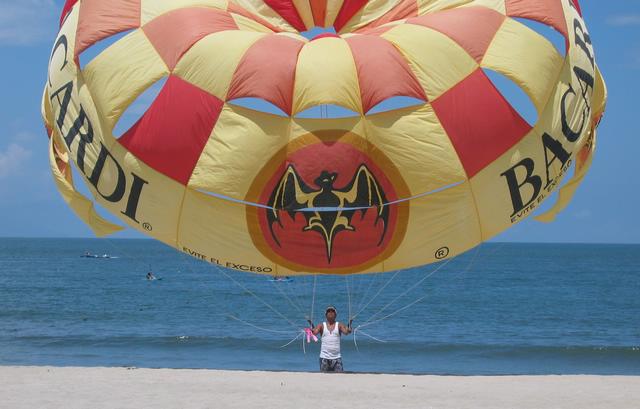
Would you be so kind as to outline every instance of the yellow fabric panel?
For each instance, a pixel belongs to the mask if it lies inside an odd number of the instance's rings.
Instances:
[[[147,182],[142,189],[136,213],[137,223],[122,214],[126,206],[126,197],[118,203],[111,203],[104,200],[100,195],[96,195],[95,190],[90,186],[92,192],[96,198],[97,202],[130,226],[165,243],[175,246],[177,235],[178,222],[183,195],[186,187],[173,180],[159,173],[146,165],[116,142],[107,148],[113,157],[126,171],[126,188],[128,193],[133,185],[133,173]],[[107,166],[104,171],[98,188],[104,192],[113,191],[114,184],[117,177],[116,167],[112,166]]]
[[[270,34],[274,32],[270,29],[254,20],[248,18],[234,13],[230,13],[236,24],[239,30],[250,31],[255,32],[266,33]]]
[[[424,90],[429,100],[434,100],[469,75],[479,67],[476,61],[462,48],[447,36],[434,30],[421,26],[409,24],[403,24],[395,27],[382,35],[382,37],[393,43],[405,57]]]
[[[201,88],[222,100],[226,100],[228,89],[238,64],[247,49],[266,34],[246,31],[222,31],[207,36],[195,44],[183,57],[175,68],[174,73],[183,79]]]
[[[544,213],[535,217],[536,220],[542,222],[549,223],[554,221],[557,215],[567,207],[573,198],[578,188],[583,181],[592,164],[596,145],[596,135],[597,131],[594,128],[593,133],[593,139],[589,145],[582,148],[586,150],[587,156],[585,162],[581,164],[579,163],[576,165],[575,174],[566,184],[559,189],[558,194],[558,198],[551,209],[548,210]]]
[[[318,119],[310,118],[294,118],[292,122],[290,133],[289,140],[293,141],[298,138],[307,134],[329,129],[334,130],[342,130],[352,132],[366,139],[364,133],[365,131],[362,117],[349,117],[345,118]]]
[[[127,107],[146,89],[161,78],[169,74],[168,69],[142,30],[136,30],[115,43],[100,54],[86,66],[82,73],[95,103],[104,119],[104,124],[110,131],[114,128],[118,120]]]
[[[325,18],[325,27],[332,27],[338,14],[343,5],[344,0],[328,0],[327,2]]]
[[[517,220],[511,221],[514,208],[510,199],[510,192],[505,179],[501,174],[525,158],[532,158],[536,165],[536,175],[544,179],[544,151],[540,142],[541,134],[534,130],[515,146],[472,178],[471,183],[481,223],[482,241],[488,240],[510,227],[525,217],[530,216],[535,208],[528,208]],[[521,190],[524,204],[534,193],[533,186],[525,185]],[[518,180],[524,180],[526,170],[522,168],[517,169]],[[538,205],[537,201],[534,206]]]
[[[524,25],[512,19],[507,18],[494,38],[481,63],[482,67],[494,70],[510,78],[523,89],[531,99],[537,109],[538,113],[542,111],[557,81],[559,73],[562,68],[564,60],[553,45],[548,40]]]
[[[466,6],[483,6],[494,10],[502,14],[506,14],[506,9],[505,0],[475,0],[465,5]]]
[[[309,29],[313,28],[315,26],[309,0],[292,0],[292,1],[306,28]]]
[[[46,127],[53,130],[54,122],[53,115],[47,87],[45,86],[42,97],[41,102],[41,116]]]
[[[362,112],[360,92],[355,64],[348,44],[342,38],[326,37],[305,44],[299,55],[294,88],[293,109],[294,115],[311,107],[323,104],[336,104],[361,114]]]
[[[542,138],[545,133],[557,141],[573,160],[581,146],[587,142],[591,128],[591,117],[586,117],[580,138],[573,142],[568,141],[563,135],[560,105],[570,83],[574,89],[580,89],[572,72],[572,65],[567,62],[560,76],[560,81],[534,129],[517,144],[472,178],[471,182],[482,225],[483,241],[491,238],[532,214],[559,186],[561,181],[567,174],[572,162],[568,161],[564,166],[558,158],[549,164],[549,184],[547,184],[546,161],[554,159],[554,153],[548,149],[545,158],[545,146]],[[519,192],[524,208],[514,214],[515,207],[512,202],[506,176],[502,176],[507,170],[529,159],[534,165],[531,177],[540,179],[539,195],[534,196],[535,189],[532,183],[524,183]],[[566,106],[568,126],[572,129],[580,129],[583,121],[582,113],[586,105],[581,96],[568,100]],[[525,166],[518,166],[515,170],[519,184],[524,182],[527,174]]]
[[[593,112],[592,114],[595,119],[596,118],[604,113],[606,105],[607,97],[608,92],[606,84],[599,69],[596,64],[596,73],[595,84],[593,94],[594,105],[592,106]]]
[[[341,33],[354,31],[381,17],[399,4],[403,0],[371,0],[354,15],[340,31]]]
[[[189,187],[230,197],[243,201],[253,181],[266,162],[288,143],[290,119],[260,112],[232,105],[225,104],[211,136],[200,157],[189,182]]]
[[[403,242],[393,255],[383,262],[384,271],[389,271],[427,264],[438,261],[442,255],[447,254],[444,258],[450,258],[460,254],[481,243],[481,237],[477,217],[469,184],[466,182],[461,184],[428,196],[411,200],[410,205],[408,226]]]
[[[296,33],[288,32],[279,32],[281,33],[276,33],[273,35],[288,37],[294,39],[298,41],[305,42],[305,43],[309,41],[308,39],[301,35]]]
[[[70,164],[60,156],[56,156],[54,145],[54,137],[52,135],[49,146],[49,154],[50,168],[57,188],[63,199],[74,212],[92,231],[96,236],[101,237],[107,236],[116,232],[123,230],[123,227],[109,222],[100,216],[96,211],[93,202],[88,199],[76,190],[73,181]],[[64,171],[60,169],[57,160],[65,162],[63,166]]]
[[[168,244],[175,245],[177,232],[177,223],[180,205],[185,187],[165,176],[150,168],[136,158],[117,142],[108,129],[100,125],[100,116],[91,103],[91,96],[87,87],[80,85],[79,100],[93,126],[94,134],[93,142],[86,145],[84,158],[85,166],[85,180],[92,174],[103,144],[110,154],[101,173],[97,189],[89,183],[86,183],[96,202],[130,226],[142,232]],[[123,215],[127,206],[134,182],[134,174],[147,182],[142,189],[136,212],[137,222]],[[107,196],[114,192],[120,177],[118,166],[124,171],[125,195],[121,200],[113,203],[104,199],[101,194]],[[76,157],[78,146],[78,137],[72,145],[72,158]],[[77,110],[76,106],[69,106],[70,109]],[[147,223],[151,230],[144,227]],[[72,118],[78,115],[73,113]]]
[[[231,0],[236,4],[242,7],[251,13],[260,17],[274,26],[286,31],[297,31],[291,26],[287,22],[265,3],[261,0]]]
[[[182,216],[180,220],[180,230],[177,249],[196,257],[215,264],[217,260],[222,267],[232,267],[226,264],[230,263],[255,268],[251,272],[268,274],[275,272],[276,266],[259,252],[253,245],[247,227],[246,210],[244,205],[204,194],[187,188],[182,209]],[[197,253],[203,256],[200,257],[192,253]],[[262,271],[257,271],[258,267]]]
[[[74,47],[75,43],[74,36],[78,20],[79,7],[75,7],[70,14],[61,29],[59,35],[65,35],[70,39],[67,43],[69,47],[65,58],[63,48],[55,49],[51,61],[51,69],[58,66],[50,73],[45,89],[41,108],[45,123],[51,131],[49,146],[49,160],[50,168],[57,189],[66,203],[82,221],[88,225],[95,235],[100,237],[109,235],[121,230],[121,226],[111,223],[101,217],[96,211],[93,202],[78,192],[74,185],[70,159],[77,156],[71,157],[65,144],[62,140],[57,121],[60,109],[60,101],[65,99],[55,98],[56,103],[54,107],[50,98],[51,94],[56,92],[69,82],[73,82],[73,91],[70,95],[70,102],[67,110],[68,114],[62,125],[62,130],[67,131],[73,124],[73,119],[80,113],[78,108],[80,97],[78,92],[79,82],[76,78],[78,74],[78,68],[73,62],[71,56],[75,55]]]
[[[418,6],[418,15],[422,15],[433,12],[452,8],[465,5],[471,2],[473,0],[417,0]]]
[[[437,118],[431,106],[427,105],[371,115],[365,118],[366,139],[385,153],[400,171],[413,196],[430,192],[448,185],[466,180],[466,174],[450,141]]]
[[[227,0],[141,0],[141,21],[143,26],[155,18],[170,11],[187,7],[212,7],[225,10],[228,4]]]

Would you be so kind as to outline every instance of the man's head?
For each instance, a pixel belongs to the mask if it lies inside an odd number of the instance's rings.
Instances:
[[[327,320],[331,322],[336,320],[337,315],[337,311],[335,307],[330,305],[326,308],[325,313]]]

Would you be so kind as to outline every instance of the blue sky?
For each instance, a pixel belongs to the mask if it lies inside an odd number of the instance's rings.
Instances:
[[[571,205],[551,224],[543,224],[530,220],[523,222],[498,237],[498,241],[627,243],[640,243],[640,182],[636,173],[640,160],[640,37],[640,0],[581,0],[583,10],[595,47],[597,60],[609,87],[609,99],[607,113],[600,128],[598,150],[593,167]],[[0,102],[0,237],[92,237],[91,233],[66,206],[56,191],[48,169],[47,140],[39,112],[41,94],[46,75],[48,54],[55,35],[62,0],[0,0],[0,83],[4,96]],[[136,232],[127,232],[119,237],[140,237]]]

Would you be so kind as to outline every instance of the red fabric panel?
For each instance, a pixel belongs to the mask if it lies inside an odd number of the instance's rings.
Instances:
[[[140,26],[140,7],[141,0],[83,0],[80,4],[80,18],[77,32],[76,43],[76,56],[80,55],[84,50],[99,41],[117,33],[136,28]]]
[[[563,35],[568,40],[567,27],[561,0],[506,0],[506,10],[507,16],[516,17],[534,20],[548,25],[554,28]]]
[[[407,20],[408,23],[425,26],[438,31],[446,35],[452,39],[468,52],[476,61],[480,62],[484,56],[495,35],[504,21],[505,16],[495,11],[485,7],[464,7],[425,15]]]
[[[411,17],[418,16],[418,11],[417,0],[404,0],[395,7],[379,18],[375,20],[363,28],[355,31],[357,32],[366,31],[366,30],[374,28],[390,22],[405,19]]]
[[[292,1],[293,0],[263,0],[265,4],[266,4],[270,7],[284,19],[294,28],[299,31],[305,31],[306,27]]]
[[[289,37],[273,35],[263,37],[250,47],[244,55],[237,68],[230,85],[227,100],[246,97],[261,98],[277,106],[287,114],[291,114],[295,73],[298,55],[305,43]]]
[[[327,0],[309,0],[310,7],[311,9],[314,22],[314,25],[318,27],[324,27],[325,25],[326,14]]]
[[[281,32],[282,30],[274,26],[265,20],[251,13],[245,9],[238,5],[230,2],[227,7],[227,11],[231,13],[237,14],[257,22],[263,26],[275,32]]]
[[[170,70],[174,68],[181,57],[191,46],[204,37],[209,34],[221,31],[239,29],[230,13],[210,8],[186,8],[172,11],[153,20],[143,27],[145,33],[167,65]]]
[[[463,81],[432,102],[434,110],[453,144],[469,178],[472,177],[519,141],[531,130],[531,126],[522,118],[504,98],[480,68]]]
[[[185,185],[187,184],[201,154],[216,123],[223,106],[222,101],[191,84],[175,76],[170,76],[162,90],[151,106],[139,121],[119,139],[120,143],[139,159],[157,171]]]
[[[384,100],[396,96],[408,96],[420,99],[428,100],[422,88],[406,61],[399,52],[391,43],[380,37],[364,35],[358,35],[346,39],[352,51],[357,70],[363,107],[365,112]]]
[[[356,13],[368,3],[368,0],[344,0],[343,4],[335,19],[334,24],[334,28],[338,33],[343,28]]]
[[[66,1],[63,7],[60,18],[60,25],[61,27],[65,19],[73,7],[78,1],[79,0],[66,0]]]
[[[386,25],[388,26],[384,26],[369,28],[368,26],[358,31],[356,31],[360,34],[372,36],[380,36],[395,27],[397,27],[394,25]]]
[[[333,33],[322,33],[317,35],[310,40],[311,41],[317,40],[323,38],[342,38],[338,35]]]

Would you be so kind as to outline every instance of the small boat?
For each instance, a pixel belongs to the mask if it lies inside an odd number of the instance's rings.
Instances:
[[[82,258],[102,258],[107,259],[118,258],[107,254],[105,254],[101,255],[93,254],[86,252],[85,254],[80,256]]]
[[[275,276],[269,279],[270,282],[292,282],[293,280],[293,278],[287,276],[283,277],[277,276]]]

